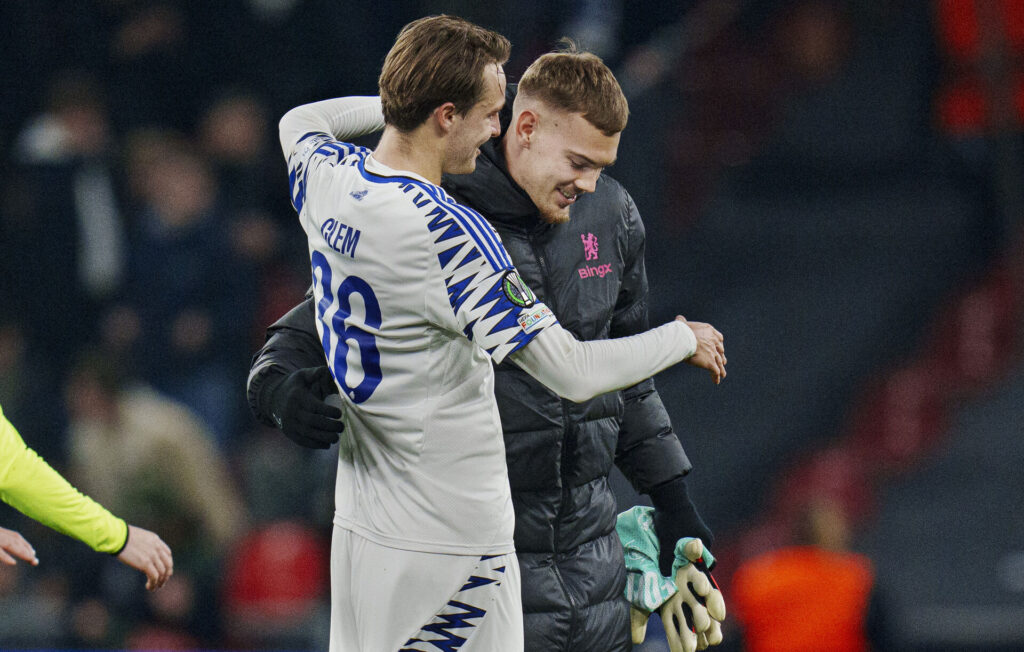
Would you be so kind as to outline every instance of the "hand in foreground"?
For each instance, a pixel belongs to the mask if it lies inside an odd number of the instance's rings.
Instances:
[[[727,362],[724,352],[724,339],[721,333],[708,323],[687,321],[684,316],[677,316],[675,320],[685,322],[693,332],[697,340],[696,352],[685,361],[690,364],[710,371],[714,384],[719,384],[726,375],[725,366]]]
[[[17,559],[21,559],[36,567],[39,563],[34,549],[22,535],[16,531],[0,528],[0,562],[9,565],[16,565]]]
[[[675,576],[675,581],[678,591],[659,608],[671,652],[694,652],[722,642],[721,622],[726,614],[724,599],[705,563],[706,558],[712,558],[699,539],[688,539],[683,546],[683,554],[690,563],[678,567]]]
[[[326,449],[338,441],[339,435],[344,429],[341,410],[325,402],[328,396],[338,392],[330,371],[326,365],[297,370],[271,382],[278,384],[269,391],[268,405],[272,417],[282,432],[297,444],[307,448]]]
[[[124,548],[117,556],[121,562],[145,574],[147,578],[146,588],[151,591],[161,587],[173,573],[173,560],[171,550],[158,535],[145,529],[128,525],[128,539]]]

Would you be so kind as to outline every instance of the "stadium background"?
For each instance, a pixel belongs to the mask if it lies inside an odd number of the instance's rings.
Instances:
[[[564,34],[602,55],[616,71],[632,106],[613,175],[631,191],[646,222],[653,320],[667,320],[678,312],[713,323],[726,334],[730,374],[719,388],[686,367],[663,373],[658,385],[695,466],[690,491],[716,533],[727,600],[731,573],[745,558],[792,540],[798,514],[814,498],[841,505],[855,532],[853,548],[872,557],[899,650],[1007,650],[1024,648],[1024,368],[1020,356],[1024,271],[1021,126],[1024,113],[1024,3],[1014,0],[804,0],[413,2],[346,3],[329,0],[9,0],[0,5],[0,143],[0,404],[31,446],[123,518],[159,532],[175,550],[174,582],[149,596],[135,573],[4,508],[0,524],[23,532],[39,550],[40,567],[0,568],[0,647],[165,647],[326,649],[326,548],[332,501],[332,454],[300,450],[249,418],[243,399],[248,359],[270,321],[300,299],[307,282],[304,241],[287,200],[285,169],[274,143],[276,118],[295,104],[343,94],[373,94],[380,63],[400,25],[427,13],[453,12],[499,30],[512,40],[511,80]],[[151,432],[114,442],[95,438],[95,424],[110,404],[134,411]],[[737,630],[728,627],[723,649],[741,649]],[[638,498],[616,477],[623,508]]]

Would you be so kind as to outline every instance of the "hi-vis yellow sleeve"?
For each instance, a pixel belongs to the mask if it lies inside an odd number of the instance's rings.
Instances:
[[[31,518],[60,532],[80,540],[98,552],[116,553],[120,551],[127,539],[127,525],[93,500],[81,493],[51,467],[34,451],[26,446],[19,433],[3,414],[0,406],[0,499]]]

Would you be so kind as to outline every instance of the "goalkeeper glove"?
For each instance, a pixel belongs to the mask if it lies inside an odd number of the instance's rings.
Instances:
[[[309,448],[326,449],[339,440],[339,435],[344,429],[341,410],[324,402],[329,396],[338,392],[330,370],[325,366],[297,370],[287,374],[266,378],[264,394],[267,398],[266,404],[272,418],[282,432],[297,444]]]
[[[671,652],[693,652],[721,642],[722,637],[720,624],[726,614],[724,599],[708,569],[709,564],[714,565],[714,558],[699,539],[686,538],[679,541],[674,549],[674,561],[672,567],[678,591],[659,608]]]
[[[618,515],[616,529],[623,546],[627,578],[625,594],[631,605],[630,616],[631,635],[634,645],[643,641],[649,616],[652,611],[660,608],[666,631],[675,628],[674,636],[668,639],[675,642],[672,652],[699,649],[721,642],[721,629],[717,619],[725,619],[724,601],[707,568],[714,564],[714,558],[700,540],[685,538],[673,543],[670,555],[673,561],[669,568],[668,577],[662,575],[658,566],[659,544],[654,525],[656,509],[637,506]]]
[[[638,645],[644,642],[646,634],[646,630],[648,622],[650,616],[650,612],[640,609],[635,606],[631,605],[630,610],[631,641],[634,645]]]
[[[705,632],[697,632],[697,650],[704,650],[711,646],[717,645],[721,643],[723,639],[721,626],[721,622],[712,619],[710,628]]]

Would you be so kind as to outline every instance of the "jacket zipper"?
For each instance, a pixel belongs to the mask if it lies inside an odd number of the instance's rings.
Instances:
[[[561,501],[554,525],[553,540],[553,555],[552,560],[554,573],[570,607],[571,617],[569,634],[566,640],[566,650],[570,649],[575,637],[579,616],[577,603],[568,589],[558,567],[558,555],[560,551],[560,524],[565,514],[568,493],[568,489],[564,484],[564,471],[566,467],[568,451],[567,440],[570,433],[570,422],[568,405],[566,400],[559,396],[563,417],[563,444],[560,462],[560,475],[563,482]],[[537,260],[541,270],[541,278],[545,293],[547,307],[557,314],[551,300],[553,296],[550,291],[547,264],[544,255],[538,251],[538,247],[532,234],[528,234],[527,238],[533,253]]]

